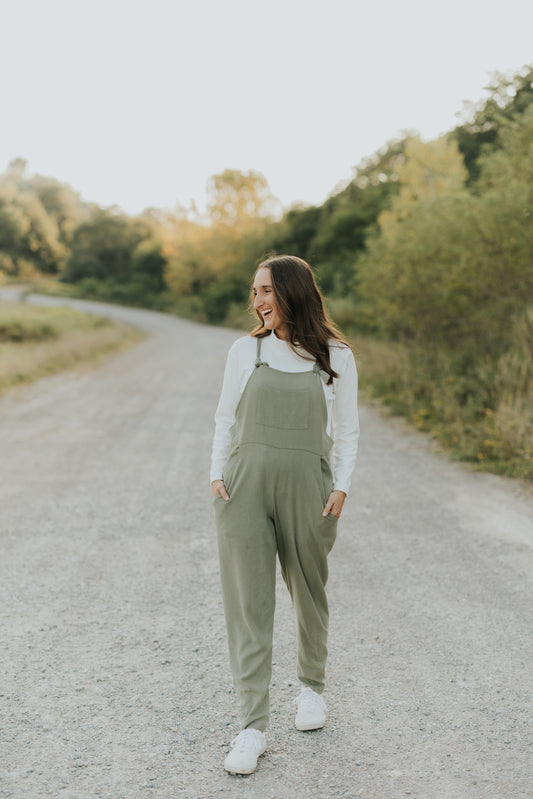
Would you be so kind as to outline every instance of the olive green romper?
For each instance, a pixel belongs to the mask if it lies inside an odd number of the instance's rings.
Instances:
[[[224,605],[233,682],[239,699],[243,726],[264,730],[269,720],[269,688],[272,666],[272,645],[275,597],[276,553],[296,611],[298,638],[298,679],[318,693],[323,692],[327,652],[328,606],[325,588],[328,575],[327,557],[336,538],[337,520],[333,514],[323,517],[322,512],[332,488],[332,475],[329,458],[332,442],[327,432],[327,407],[321,380],[328,378],[316,362],[311,371],[290,374],[271,368],[260,359],[261,341],[258,337],[255,368],[247,383],[236,409],[229,454],[223,477],[230,498],[227,502],[218,495],[214,501]]]

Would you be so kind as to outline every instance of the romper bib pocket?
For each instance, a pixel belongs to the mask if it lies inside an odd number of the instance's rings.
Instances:
[[[309,427],[311,396],[309,389],[295,390],[282,390],[265,386],[261,394],[261,399],[256,408],[255,420],[257,424],[267,427],[290,430],[303,430]]]

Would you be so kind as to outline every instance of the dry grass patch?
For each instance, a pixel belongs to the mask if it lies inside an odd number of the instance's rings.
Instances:
[[[144,334],[133,327],[83,313],[69,308],[46,308],[21,304],[0,302],[0,394],[13,387],[81,365],[95,363],[105,355],[127,348],[144,338]]]

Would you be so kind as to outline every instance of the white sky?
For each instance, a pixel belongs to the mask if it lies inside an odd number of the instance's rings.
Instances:
[[[512,73],[533,60],[533,2],[529,0],[283,0],[35,0],[2,0],[0,7],[0,172],[17,155],[28,159],[30,171],[50,175],[73,186],[86,200],[136,213],[149,206],[171,208],[194,200],[203,208],[208,177],[227,168],[260,170],[285,207],[299,201],[320,204],[339,182],[349,178],[355,165],[405,129],[417,129],[426,140],[454,127],[465,100],[479,100],[494,71]]]

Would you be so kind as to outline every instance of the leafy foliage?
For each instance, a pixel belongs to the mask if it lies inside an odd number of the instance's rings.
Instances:
[[[455,428],[454,444],[476,461],[516,459],[517,451],[529,460],[533,446],[533,226],[533,106],[528,106],[521,116],[501,121],[497,147],[480,155],[476,190],[461,184],[458,161],[447,173],[457,178],[444,183],[439,191],[430,195],[412,190],[417,172],[409,166],[410,151],[399,180],[404,182],[389,211],[380,216],[380,227],[369,243],[368,252],[358,260],[358,305],[360,326],[408,346],[401,380],[395,377],[397,394],[402,396],[406,412],[415,416],[423,410],[425,415],[417,418],[425,430],[445,421],[447,430]],[[489,445],[472,444],[481,428]],[[386,396],[392,385],[385,380],[380,388]],[[513,473],[530,474],[526,468]],[[427,162],[425,170],[429,176],[431,165]]]
[[[499,132],[502,124],[519,118],[533,102],[533,66],[527,65],[511,78],[497,73],[488,87],[489,95],[485,101],[475,104],[467,104],[464,111],[465,121],[453,131],[452,135],[456,140],[468,171],[470,183],[474,183],[479,176],[481,169],[480,159],[483,152],[489,149],[493,150],[499,148]]]
[[[0,271],[10,276],[31,276],[37,273],[56,274],[65,266],[73,231],[83,217],[84,207],[77,195],[69,187],[54,180],[36,175],[30,178],[26,176],[26,162],[22,159],[14,159],[4,174],[0,175]]]

